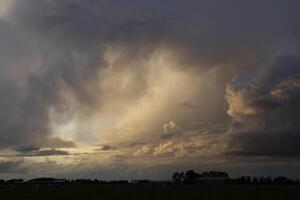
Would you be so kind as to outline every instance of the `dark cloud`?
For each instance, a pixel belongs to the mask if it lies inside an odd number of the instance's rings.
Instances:
[[[101,146],[99,149],[99,150],[104,151],[116,150],[118,148],[108,145],[103,145],[105,146]]]
[[[101,102],[101,97],[95,96],[95,91],[101,92],[97,86],[98,74],[105,65],[102,54],[107,45],[123,46],[128,51],[128,59],[147,58],[155,49],[165,46],[180,51],[179,62],[190,64],[184,66],[204,66],[208,68],[214,65],[230,66],[236,64],[243,64],[248,68],[249,63],[253,64],[272,55],[273,49],[295,35],[293,31],[298,13],[296,8],[299,3],[292,1],[286,1],[283,7],[278,1],[267,2],[253,1],[246,3],[231,1],[222,2],[216,1],[195,1],[181,2],[173,0],[167,1],[108,1],[56,0],[49,1],[43,0],[31,0],[24,2],[16,2],[10,15],[13,26],[23,31],[25,36],[8,36],[22,41],[30,41],[28,45],[34,51],[41,52],[39,56],[40,64],[38,70],[27,75],[25,95],[14,89],[14,83],[10,83],[3,88],[2,92],[9,91],[8,99],[20,99],[16,102],[3,102],[0,106],[8,110],[2,114],[9,120],[1,126],[1,146],[19,145],[19,141],[30,143],[32,139],[37,145],[43,145],[50,135],[48,126],[50,109],[55,109],[58,113],[68,109],[68,100],[61,96],[68,90],[83,107],[90,107]],[[7,42],[8,48],[18,49],[20,42]],[[229,69],[223,76],[223,81],[229,78],[232,74]],[[220,87],[225,83],[220,80]],[[215,105],[222,105],[221,100]],[[26,55],[27,49],[23,52],[21,47],[21,51]],[[6,113],[12,116],[9,119]],[[13,33],[19,32],[12,29]],[[5,26],[0,30],[6,30]],[[9,53],[10,57],[15,54]],[[139,83],[143,82],[142,77]],[[21,95],[21,98],[15,97]]]
[[[192,99],[188,99],[178,102],[181,106],[174,106],[176,110],[182,107],[184,111],[180,115],[169,110],[160,111],[170,114],[164,117],[157,116],[152,124],[154,130],[164,129],[161,138],[167,140],[190,136],[187,132],[193,131],[192,136],[214,133],[220,135],[227,126],[227,117],[224,110],[224,86],[234,74],[244,71],[254,74],[258,72],[255,77],[241,76],[227,86],[228,113],[235,119],[229,131],[229,137],[235,149],[233,154],[245,155],[288,156],[298,156],[299,148],[299,126],[296,121],[299,117],[299,55],[296,50],[285,50],[272,60],[274,53],[286,46],[299,43],[299,1],[293,0],[242,1],[192,0],[183,1],[173,0],[160,1],[122,0],[28,0],[16,2],[6,20],[0,20],[0,148],[17,150],[21,154],[33,156],[60,155],[68,155],[68,152],[57,149],[76,147],[75,142],[52,137],[51,114],[55,113],[55,121],[60,124],[64,124],[77,113],[82,117],[89,116],[95,110],[101,110],[102,102],[108,101],[112,98],[131,102],[142,97],[151,83],[146,80],[151,71],[141,65],[160,49],[167,49],[175,54],[172,58],[178,65],[178,70],[210,77],[213,72],[215,87],[211,87],[211,82],[205,79],[197,88],[204,87],[204,92]],[[115,76],[117,72],[131,74],[133,81],[128,90],[117,96],[113,95],[115,91],[109,87],[108,91],[98,82],[110,76],[117,77],[112,85],[120,89],[122,85],[118,83],[119,77]],[[125,53],[113,64],[112,75],[104,73],[110,66],[106,53],[110,48],[117,49]],[[226,121],[220,126],[197,124],[198,120],[208,124]],[[106,145],[101,150],[111,150],[116,147]],[[272,61],[263,71],[261,65]],[[170,116],[176,118],[176,124],[171,122]],[[184,83],[177,82],[174,88]]]
[[[26,154],[26,156],[50,156],[65,155],[69,155],[69,153],[67,151],[52,149],[48,150],[45,150],[35,151],[30,154]]]
[[[23,153],[29,152],[36,151],[40,150],[40,148],[35,146],[20,146],[15,150],[19,152],[25,152]]]
[[[272,64],[265,69],[259,77],[254,79],[246,84],[242,87],[236,87],[237,82],[233,82],[228,85],[228,90],[227,99],[230,105],[230,113],[235,119],[239,121],[239,126],[234,126],[231,131],[233,135],[233,143],[239,146],[239,150],[233,153],[251,156],[260,156],[299,157],[300,135],[300,130],[298,122],[300,110],[300,81],[299,77],[300,73],[299,51],[294,49],[287,51],[285,50],[278,55]]]
[[[18,74],[24,70],[18,65],[35,65],[31,61],[38,61],[39,66],[31,73],[25,74],[23,85],[20,89],[17,84],[19,77],[9,79],[1,85],[1,94],[7,98],[2,98],[1,105],[1,118],[3,118],[1,128],[1,139],[0,148],[15,146],[17,149],[19,145],[24,143],[47,147],[59,147],[63,146],[67,147],[74,146],[73,142],[63,141],[58,138],[50,138],[49,127],[49,115],[50,109],[57,109],[63,112],[67,110],[66,100],[61,96],[66,86],[82,101],[90,102],[93,78],[94,69],[98,59],[96,45],[88,50],[83,50],[83,46],[88,44],[74,40],[65,41],[66,39],[76,35],[72,27],[72,20],[66,20],[66,23],[59,28],[55,28],[55,22],[60,23],[62,19],[54,20],[54,25],[50,23],[52,16],[51,5],[55,5],[55,2],[37,2],[31,2],[34,10],[28,11],[27,4],[15,5],[15,20],[13,25],[3,23],[0,29],[3,33],[2,41],[6,41],[7,45],[1,46],[1,50],[6,52],[9,56],[2,61],[1,66],[5,72],[10,70]],[[74,58],[77,51],[83,57],[88,54],[87,63],[81,64],[84,66],[81,70],[76,68],[75,63],[79,64],[83,60]],[[45,36],[43,32],[40,28],[40,22],[56,30],[46,30],[50,35]],[[63,5],[56,5],[63,10],[61,14],[64,13],[63,9],[69,9],[67,1]],[[32,55],[27,51],[40,51],[43,53],[36,55]],[[24,63],[18,54],[24,55],[29,63]],[[7,29],[10,25],[12,34],[6,34]],[[19,48],[23,42],[29,48]],[[64,31],[69,30],[68,36],[64,37]],[[80,83],[83,81],[91,83],[86,85]],[[36,16],[42,9],[41,16]],[[11,70],[8,64],[13,65]],[[20,37],[17,33],[21,30]],[[36,46],[29,43],[37,43]],[[83,35],[78,35],[78,37],[83,37]],[[18,63],[14,60],[20,60]],[[35,17],[31,18],[31,14]],[[25,26],[29,26],[28,30]],[[7,36],[11,41],[7,40]]]

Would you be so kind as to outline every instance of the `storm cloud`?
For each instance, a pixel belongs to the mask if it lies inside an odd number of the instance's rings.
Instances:
[[[2,154],[38,157],[57,155],[72,157],[76,163],[87,158],[94,168],[97,162],[120,166],[124,164],[133,168],[147,166],[151,159],[169,166],[183,166],[186,159],[196,160],[195,163],[208,162],[229,162],[232,158],[264,156],[285,158],[299,156],[299,93],[300,58],[299,47],[299,2],[294,0],[246,1],[190,0],[186,1],[170,0],[163,1],[155,0],[26,0],[0,3],[0,53],[0,147]],[[95,154],[104,154],[93,162]]]
[[[300,107],[299,101],[300,93],[300,81],[299,77],[300,73],[299,51],[298,48],[285,49],[278,53],[273,62],[259,73],[258,77],[250,79],[244,75],[240,75],[227,85],[227,94],[226,98],[229,103],[229,107],[228,114],[232,116],[235,124],[232,128],[235,143],[241,145],[239,153],[247,155],[266,156],[295,156],[299,157],[299,127],[298,123]]]

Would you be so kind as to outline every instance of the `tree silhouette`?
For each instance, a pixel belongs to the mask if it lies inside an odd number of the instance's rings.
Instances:
[[[185,182],[190,183],[195,183],[196,179],[200,177],[201,177],[201,175],[197,173],[192,170],[190,170],[186,172],[185,175],[184,180],[185,178]]]
[[[184,181],[184,177],[185,177],[183,172],[180,173],[176,172],[175,172],[172,177],[173,182],[178,183],[180,183]]]

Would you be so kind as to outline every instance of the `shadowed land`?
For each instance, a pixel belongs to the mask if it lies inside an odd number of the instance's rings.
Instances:
[[[299,199],[300,195],[300,185],[298,180],[292,180],[285,177],[279,177],[275,178],[267,177],[256,177],[244,176],[237,178],[230,178],[226,172],[210,171],[209,172],[197,173],[192,170],[185,172],[175,172],[172,177],[172,181],[133,180],[133,181],[122,180],[116,181],[107,181],[84,179],[69,180],[65,179],[44,178],[40,178],[24,181],[21,179],[14,179],[0,182],[0,200],[7,200],[19,199],[26,200],[46,200],[69,199],[73,200],[80,199],[90,200],[97,199],[109,200],[120,199],[129,199],[133,200],[138,199],[171,199],[193,199],[213,200],[217,199],[246,200],[251,199],[259,200]]]
[[[26,186],[22,185],[13,187],[5,186],[0,186],[0,199],[4,200],[8,199],[10,200],[14,199],[31,200],[37,199],[40,200],[45,200],[68,199],[75,200],[80,199],[90,200],[128,199],[171,199],[192,199],[215,200],[219,199],[244,200],[252,199],[261,200],[259,199],[266,200],[297,199],[300,195],[300,186],[298,185],[281,186],[277,185],[270,186],[264,185],[174,185],[152,185],[112,184],[88,185],[90,184],[79,184],[77,185],[45,186]]]

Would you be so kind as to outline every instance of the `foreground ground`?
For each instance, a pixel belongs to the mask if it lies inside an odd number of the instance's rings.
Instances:
[[[300,186],[219,186],[184,185],[158,186],[145,186],[123,185],[67,185],[63,186],[0,186],[0,200],[12,200],[16,199],[29,200],[56,200],[60,199],[69,200],[75,200],[79,199],[90,200],[110,200],[119,199],[124,200],[128,199],[133,200],[138,199],[136,200],[168,199],[173,200],[180,199],[184,200],[188,199],[215,200],[227,199],[234,200],[280,200],[284,199],[288,200],[293,199],[300,199]]]

